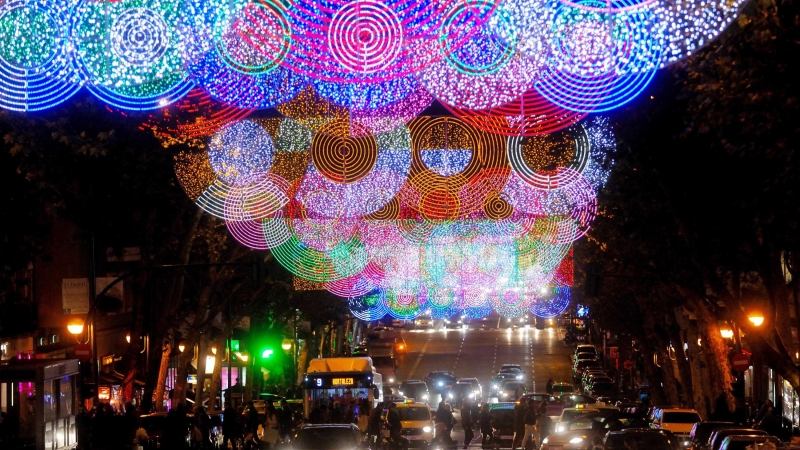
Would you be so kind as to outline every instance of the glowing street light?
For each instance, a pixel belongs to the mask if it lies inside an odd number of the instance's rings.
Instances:
[[[284,340],[281,347],[285,351],[289,351],[292,347],[292,342],[288,340]]]
[[[732,339],[734,334],[733,330],[728,328],[721,328],[720,331],[721,336],[726,339]]]
[[[72,334],[78,336],[76,335],[80,335],[83,331],[84,327],[84,323],[83,321],[79,319],[74,319],[76,320],[70,321],[70,322],[67,326],[68,331]]]
[[[182,353],[185,351],[186,345],[184,341],[180,341],[182,342],[179,342],[178,347],[179,351]]]
[[[757,327],[761,326],[764,322],[765,319],[763,315],[759,313],[753,313],[749,314],[748,317],[749,321],[755,326]]]

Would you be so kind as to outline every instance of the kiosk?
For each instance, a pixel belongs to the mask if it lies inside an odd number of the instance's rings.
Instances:
[[[3,414],[0,426],[0,447],[4,450],[28,449],[45,450],[60,450],[75,449],[77,445],[76,416],[78,408],[76,379],[79,372],[78,360],[37,359],[33,360],[11,360],[0,365],[0,410]]]

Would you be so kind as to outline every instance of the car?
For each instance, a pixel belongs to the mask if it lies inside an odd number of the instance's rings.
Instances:
[[[725,438],[720,447],[720,450],[758,450],[771,448],[773,449],[782,445],[781,441],[777,437],[760,435],[736,435]]]
[[[575,392],[574,385],[560,382],[553,384],[552,389],[553,395],[559,396],[565,394],[570,394]]]
[[[596,398],[586,395],[580,394],[566,394],[559,397],[560,401],[564,406],[569,408],[574,407],[581,405],[592,405],[598,402],[597,401]]]
[[[393,356],[372,356],[371,358],[376,371],[382,375],[384,384],[394,384],[396,381],[398,364]]]
[[[482,399],[482,387],[478,379],[473,377],[467,378],[460,378],[457,382],[462,383],[468,382],[470,385],[475,396],[473,398]]]
[[[425,382],[430,392],[438,394],[446,394],[453,386],[458,379],[449,371],[433,371],[426,376],[423,381]]]
[[[582,375],[583,371],[590,367],[601,368],[600,362],[595,360],[581,360],[576,362],[573,368],[574,375],[573,376],[575,380],[580,380]]]
[[[616,394],[617,388],[610,378],[598,378],[593,380],[587,387],[587,394],[597,397],[602,396],[608,396]]]
[[[716,421],[705,421],[701,422],[695,423],[690,433],[689,438],[686,442],[685,446],[689,447],[693,450],[705,450],[708,444],[708,440],[713,431],[722,428],[734,427],[736,425],[732,422]]]
[[[504,402],[511,401],[516,401],[521,396],[525,394],[527,390],[523,382],[513,379],[504,380],[499,387],[497,397]]]
[[[460,328],[464,325],[468,324],[467,316],[463,315],[456,318],[444,319],[442,322],[442,327],[446,329],[447,328]]]
[[[730,428],[721,428],[713,431],[709,438],[707,448],[709,450],[718,450],[725,438],[734,435],[768,435],[765,431],[741,427],[734,427]]]
[[[392,327],[395,328],[404,328],[405,326],[405,321],[400,319],[393,319],[392,322]]]
[[[412,401],[410,398],[405,401],[397,404],[397,411],[402,425],[401,436],[409,441],[409,447],[425,447],[429,446],[434,436],[433,432],[434,424],[431,411],[429,407],[426,403]]]
[[[582,360],[598,360],[598,356],[596,353],[582,352],[577,354],[573,357],[575,362]]]
[[[532,399],[534,402],[534,407],[537,411],[543,400],[547,400],[548,404],[547,409],[547,415],[552,417],[561,415],[563,409],[560,398],[546,393],[526,393],[518,399],[521,402],[527,403]]]
[[[556,422],[554,427],[555,433],[559,433],[567,431],[567,426],[569,422],[581,415],[588,414],[593,414],[597,413],[597,410],[590,408],[563,408],[561,414]]]
[[[291,442],[291,449],[296,450],[354,450],[362,448],[363,439],[362,434],[358,428],[352,424],[304,424],[298,428]]]
[[[492,378],[491,383],[491,393],[496,393],[498,390],[500,385],[504,380],[509,379],[516,379],[516,374],[512,373],[499,373],[494,377]]]
[[[454,384],[452,389],[448,393],[448,397],[455,406],[461,406],[463,399],[480,400],[481,398],[479,384],[476,389],[475,384],[477,384],[477,379],[471,378],[473,379],[460,379]]]
[[[652,427],[669,430],[682,439],[688,441],[692,429],[695,423],[701,422],[702,420],[698,412],[692,409],[670,408],[659,408],[654,411],[652,418]]]
[[[604,450],[628,450],[625,442],[629,440],[634,442],[637,449],[648,450],[674,450],[674,445],[673,441],[668,434],[657,430],[639,428],[608,432],[604,440]]]
[[[398,394],[417,401],[430,401],[430,396],[427,384],[420,380],[406,380],[401,383],[398,389]]]
[[[514,364],[503,364],[498,372],[499,373],[511,373],[516,374],[516,378],[519,380],[524,380],[524,373],[520,365]]]
[[[580,344],[582,345],[577,345],[575,350],[574,355],[576,355],[580,353],[592,353],[596,355],[598,354],[597,348],[593,345],[589,344]]]
[[[429,317],[420,317],[416,319],[415,319],[414,323],[415,327],[419,328],[428,327],[432,327],[433,325],[433,319]]]
[[[503,402],[501,403],[494,403],[489,405],[489,410],[491,421],[492,434],[490,444],[496,448],[505,448],[510,447],[513,439],[514,431],[514,420],[515,410],[514,412],[515,403],[511,402]]]
[[[586,450],[591,448],[591,442],[595,436],[603,437],[608,431],[617,431],[622,429],[643,427],[645,423],[639,418],[628,414],[616,413],[593,413],[579,416],[568,423],[563,432],[548,435],[542,441],[542,450],[552,450],[562,448],[573,450]]]

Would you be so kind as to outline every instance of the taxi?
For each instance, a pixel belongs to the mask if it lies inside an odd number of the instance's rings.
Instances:
[[[401,403],[397,403],[397,409],[402,425],[401,436],[409,441],[409,447],[427,447],[433,439],[434,435],[434,423],[432,419],[432,414],[429,405],[410,398]]]

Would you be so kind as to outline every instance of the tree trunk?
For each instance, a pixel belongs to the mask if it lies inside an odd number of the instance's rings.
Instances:
[[[220,396],[221,378],[221,363],[226,351],[226,348],[224,348],[225,340],[218,339],[212,343],[218,348],[215,360],[209,391],[209,411],[215,411],[224,407],[222,405],[217,405],[215,399]]]
[[[198,341],[195,329],[190,329],[189,335],[186,340],[186,346],[184,352],[180,354],[177,371],[172,401],[173,405],[185,402],[186,398],[186,386],[189,373],[189,369],[196,354],[195,347]]]
[[[195,392],[195,397],[196,405],[202,406],[204,398],[205,384],[206,377],[207,356],[211,354],[209,348],[207,335],[202,335],[199,340],[198,347],[197,370],[197,386]]]
[[[164,412],[164,396],[166,384],[166,379],[168,372],[170,356],[172,351],[172,347],[169,341],[165,340],[162,347],[161,358],[155,390],[154,398],[155,402],[155,410],[158,412]]]

